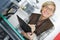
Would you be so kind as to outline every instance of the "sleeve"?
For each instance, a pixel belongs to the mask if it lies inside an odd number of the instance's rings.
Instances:
[[[29,24],[36,24],[36,23],[38,20],[40,16],[40,14],[36,14],[32,13],[32,16],[31,14]]]

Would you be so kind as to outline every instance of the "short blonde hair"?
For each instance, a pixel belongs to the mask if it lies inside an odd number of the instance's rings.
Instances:
[[[42,5],[42,9],[44,7],[49,5],[53,5],[54,7],[54,11],[52,12],[55,12],[56,6],[54,2],[52,1],[46,1],[48,2],[44,2]],[[41,13],[42,11],[42,10],[41,8]]]

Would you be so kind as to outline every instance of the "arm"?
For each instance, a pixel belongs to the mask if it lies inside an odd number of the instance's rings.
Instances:
[[[33,38],[33,36],[31,36],[35,33],[33,33],[35,30],[35,25],[31,24],[27,24],[31,27],[32,33],[30,32],[27,33],[23,31],[20,33],[24,35],[22,36],[25,36],[27,39],[32,40]]]
[[[28,39],[31,40],[31,39],[28,35],[28,34],[23,31],[22,30],[21,34]]]

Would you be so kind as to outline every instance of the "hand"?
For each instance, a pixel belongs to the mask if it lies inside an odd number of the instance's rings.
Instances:
[[[36,35],[35,33],[28,32],[27,35],[31,38],[28,40],[33,40]]]
[[[31,27],[32,33],[36,30],[34,29],[36,29],[34,24],[27,24]]]

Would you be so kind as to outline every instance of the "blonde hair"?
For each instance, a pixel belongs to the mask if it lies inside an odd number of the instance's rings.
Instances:
[[[54,2],[52,1],[48,1],[44,3],[43,2],[42,9],[44,7],[49,5],[53,5],[54,7],[54,11],[52,12],[55,12],[56,6]],[[41,8],[41,13],[42,11],[42,10]]]

